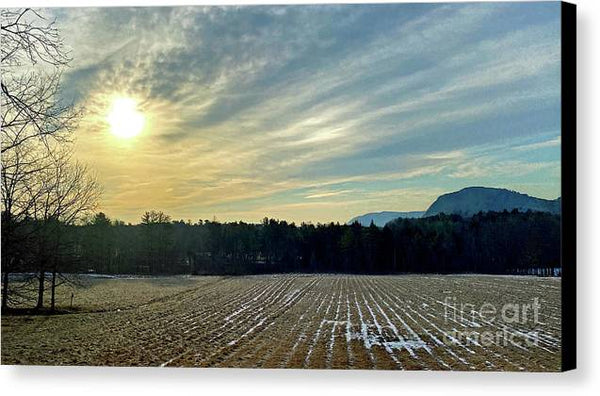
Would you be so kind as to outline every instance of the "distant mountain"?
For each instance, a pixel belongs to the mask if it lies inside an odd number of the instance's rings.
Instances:
[[[376,226],[383,227],[389,222],[398,218],[418,218],[422,217],[425,212],[421,211],[402,212],[386,211],[381,212],[370,213],[355,217],[350,220],[347,224],[353,224],[354,222],[358,222],[364,226],[370,226],[372,221]]]
[[[428,209],[423,217],[432,216],[440,213],[451,214],[457,214],[467,218],[479,212],[511,210],[516,209],[523,212],[528,210],[537,211],[548,212],[556,214],[560,214],[561,203],[560,198],[553,200],[549,200],[533,197],[528,195],[505,189],[481,187],[468,187],[456,192],[441,195],[436,200]]]

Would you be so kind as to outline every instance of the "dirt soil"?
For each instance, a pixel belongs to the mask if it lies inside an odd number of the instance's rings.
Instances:
[[[84,287],[60,289],[57,300],[59,309],[70,312],[57,315],[3,315],[1,319],[2,336],[1,355],[3,364],[202,367],[249,367],[294,368],[452,370],[560,371],[561,341],[560,279],[510,276],[411,276],[299,275],[295,274],[234,277],[174,277],[127,279],[95,279]],[[70,307],[71,292],[75,303]]]

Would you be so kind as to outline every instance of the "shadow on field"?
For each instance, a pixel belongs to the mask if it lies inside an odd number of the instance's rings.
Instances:
[[[48,308],[36,309],[38,308],[7,308],[1,312],[2,316],[53,316],[69,314],[84,313],[91,312],[82,308],[74,307],[69,309],[64,309],[64,308],[52,310]]]

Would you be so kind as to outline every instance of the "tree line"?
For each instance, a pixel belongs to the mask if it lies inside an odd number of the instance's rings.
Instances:
[[[205,220],[194,222],[174,221],[162,212],[152,211],[144,213],[139,224],[131,225],[118,220],[112,221],[103,213],[98,213],[83,225],[56,224],[49,232],[54,236],[61,235],[61,244],[50,251],[45,246],[56,241],[44,234],[40,234],[41,241],[32,240],[32,245],[41,247],[44,252],[53,251],[57,257],[43,259],[54,271],[83,273],[165,275],[169,274],[232,275],[284,272],[386,274],[409,273],[462,273],[523,274],[537,272],[550,275],[560,264],[560,217],[549,213],[533,212],[515,212],[482,212],[470,218],[443,214],[421,219],[398,219],[381,228],[374,225],[364,227],[357,223],[347,225],[338,223],[297,225],[286,221],[266,218],[259,224],[239,222],[223,223]],[[21,272],[34,272],[40,268],[40,250],[30,247],[21,256]]]

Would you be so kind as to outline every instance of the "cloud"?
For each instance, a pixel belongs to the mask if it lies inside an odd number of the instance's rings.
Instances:
[[[530,173],[544,169],[551,169],[560,168],[560,161],[544,162],[505,161],[496,161],[488,159],[479,159],[460,164],[455,169],[449,176],[456,178],[467,178],[482,177],[486,176],[491,177],[509,176],[514,177],[524,176]]]
[[[353,192],[353,190],[341,190],[339,191],[333,191],[316,193],[308,195],[304,198],[308,199],[312,199],[327,198],[340,195],[347,194],[351,192]]]
[[[534,150],[551,147],[556,147],[561,145],[561,137],[559,136],[550,140],[534,143],[514,147],[514,150],[523,151],[527,151]]]
[[[98,8],[52,9],[75,59],[72,68],[65,76],[66,95],[85,105],[88,113],[78,132],[77,154],[96,168],[105,185],[105,207],[117,216],[136,220],[138,210],[159,207],[177,216],[249,216],[273,206],[282,215],[310,214],[308,206],[344,199],[353,210],[374,211],[384,204],[403,209],[401,197],[396,205],[380,199],[386,192],[415,187],[431,192],[454,187],[457,179],[476,182],[485,177],[506,180],[512,170],[515,184],[540,183],[560,156],[540,157],[537,149],[561,143],[540,141],[543,131],[560,129],[560,8],[552,3],[494,4],[465,3],[461,4],[413,4],[349,6]],[[133,143],[116,142],[106,131],[105,112],[115,94],[135,97],[150,126]],[[319,212],[321,217],[342,218],[349,209],[331,206],[329,212]],[[547,177],[547,191],[560,189],[555,178]]]

